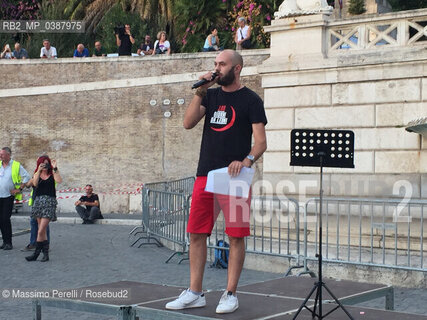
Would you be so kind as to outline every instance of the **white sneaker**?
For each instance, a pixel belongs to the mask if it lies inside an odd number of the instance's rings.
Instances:
[[[206,306],[206,302],[205,295],[202,293],[201,295],[197,295],[189,291],[189,289],[185,289],[180,295],[177,299],[166,304],[165,308],[167,309],[174,310],[179,310],[189,308],[193,308],[202,307]]]
[[[226,290],[221,297],[218,305],[216,309],[216,313],[220,313],[221,314],[234,312],[239,306],[237,297]]]

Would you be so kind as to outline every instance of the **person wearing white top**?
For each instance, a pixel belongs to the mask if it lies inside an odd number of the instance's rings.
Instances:
[[[159,31],[157,35],[157,39],[154,44],[154,49],[152,55],[159,54],[165,54],[170,55],[171,52],[170,43],[167,39],[166,41],[166,32],[164,31]]]
[[[236,33],[235,38],[236,46],[236,50],[248,49],[243,46],[242,45],[243,41],[250,40],[251,36],[251,30],[250,26],[246,25],[246,19],[243,17],[239,17],[238,21],[239,27]]]
[[[49,59],[53,58],[53,59],[57,58],[57,53],[56,48],[50,45],[50,41],[46,39],[44,40],[43,41],[43,47],[41,48],[40,57],[41,58],[45,58]]]
[[[4,46],[4,50],[5,51],[1,52],[0,58],[3,59],[12,59],[13,57],[12,52],[10,48],[9,44],[7,44]]]

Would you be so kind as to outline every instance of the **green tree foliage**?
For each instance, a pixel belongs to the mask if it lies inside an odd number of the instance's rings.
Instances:
[[[393,11],[399,11],[416,9],[427,8],[427,0],[388,0],[393,9]]]
[[[51,45],[55,47],[59,57],[72,57],[74,51],[79,43],[83,43],[86,47],[89,37],[84,33],[33,33],[35,34],[30,34],[24,44],[29,53],[30,57],[39,57],[41,48],[43,44],[43,39],[49,39]],[[63,0],[59,0],[54,2],[48,1],[43,1],[40,10],[41,19],[46,20],[70,20],[70,16],[66,13],[65,9],[68,1]]]
[[[229,23],[233,32],[237,32],[238,26],[237,21],[239,17],[245,17],[251,28],[251,40],[254,48],[265,48],[270,46],[270,36],[263,31],[263,26],[270,24],[270,22],[281,1],[245,0],[237,1],[232,10],[228,11]]]
[[[175,27],[178,41],[181,46],[181,52],[192,52],[201,51],[206,37],[209,33],[210,26],[215,25],[218,30],[220,41],[220,46],[227,48],[235,48],[234,38],[237,27],[237,19],[241,16],[245,17],[252,29],[252,41],[255,48],[262,48],[269,47],[269,35],[265,34],[263,30],[263,26],[269,24],[275,12],[282,1],[278,0],[202,0],[198,1],[186,0],[175,0],[174,12],[176,17]]]
[[[362,14],[365,12],[366,12],[365,4],[365,0],[350,0],[348,10],[349,13],[353,15],[357,15]]]
[[[146,33],[153,34],[153,30],[149,30],[149,25],[143,20],[140,17],[137,13],[132,13],[124,11],[121,4],[117,3],[111,9],[107,11],[95,30],[95,40],[99,40],[109,53],[117,52],[116,38],[114,32],[115,27],[126,24],[130,24],[131,28],[131,32],[135,39],[135,44],[133,45],[132,52],[136,52],[137,48],[144,38]],[[93,48],[93,44],[91,44],[92,50]]]
[[[89,37],[83,33],[79,34],[47,33],[35,33],[31,34],[25,33],[18,33],[16,34],[1,34],[0,39],[1,43],[9,43],[12,48],[15,41],[17,41],[28,51],[30,58],[38,58],[40,54],[40,48],[42,47],[43,39],[49,39],[52,45],[57,49],[58,57],[72,57],[74,50],[79,42],[85,44],[88,42]],[[65,9],[68,1],[64,0],[58,0],[56,1],[40,1],[37,7],[36,18],[44,20],[70,20],[70,16],[66,13]],[[30,19],[25,16],[22,16],[17,19],[25,20]],[[5,16],[4,19],[14,19],[10,16]]]
[[[172,25],[174,20],[172,9],[173,0],[73,0],[68,2],[66,12],[76,19],[81,19],[85,22],[86,32],[92,40],[96,39],[104,43],[109,52],[116,52],[114,36],[111,39],[111,33],[115,25],[122,23],[130,23],[132,32],[137,38],[137,43],[142,42],[141,34],[149,33],[153,39],[159,30],[165,30],[168,34],[169,38],[173,36],[173,30]]]
[[[214,26],[221,32],[226,26],[227,22],[224,18],[224,14],[226,7],[225,3],[220,0],[201,0],[197,1],[191,0],[179,0],[175,2],[174,8],[174,12],[176,16],[175,28],[176,32],[177,44],[184,52],[194,52],[201,51],[202,47],[211,27]],[[221,33],[219,36],[222,44],[223,43]]]
[[[113,28],[120,23],[129,23],[136,40],[133,52],[141,42],[145,34],[150,34],[154,40],[158,31],[165,30],[172,47],[172,52],[192,52],[201,51],[206,37],[212,25],[217,27],[221,41],[220,45],[225,48],[235,48],[234,35],[237,25],[237,18],[244,15],[252,29],[252,40],[255,48],[269,47],[269,35],[263,32],[263,25],[267,26],[283,0],[129,0],[2,0],[3,5],[0,9],[0,15],[5,20],[17,18],[17,14],[25,14],[22,19],[30,19],[34,18],[46,20],[83,20],[85,24],[85,33],[81,34],[60,33],[12,34],[0,34],[0,46],[8,43],[12,46],[15,41],[19,41],[29,51],[30,57],[37,58],[39,54],[43,39],[48,38],[58,51],[58,57],[71,57],[78,43],[83,43],[91,52],[95,40],[100,40],[109,52],[116,52],[117,48]]]

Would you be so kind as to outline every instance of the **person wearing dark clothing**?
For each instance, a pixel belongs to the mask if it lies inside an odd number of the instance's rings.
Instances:
[[[15,198],[16,200],[22,200],[22,190],[30,179],[30,176],[18,161],[11,159],[12,150],[8,147],[5,147],[0,150],[0,229],[3,242],[0,249],[9,250],[13,249],[12,242],[12,230],[11,217]]]
[[[46,155],[37,158],[37,167],[33,177],[27,185],[34,187],[33,196],[34,200],[31,207],[31,217],[37,219],[38,227],[38,231],[35,252],[30,256],[25,257],[27,261],[36,261],[42,251],[43,253],[43,257],[41,261],[44,262],[49,260],[49,242],[47,238],[47,228],[50,222],[57,220],[56,211],[57,204],[56,195],[56,184],[62,182],[62,179],[58,170],[56,160],[52,160]]]
[[[207,73],[202,78],[209,82],[198,88],[184,115],[184,128],[192,129],[204,118],[204,123],[197,176],[193,189],[191,207],[186,231],[190,234],[190,285],[188,289],[184,290],[178,298],[166,304],[165,309],[176,310],[206,306],[206,300],[202,285],[207,255],[207,238],[211,233],[220,210],[224,213],[225,232],[228,236],[230,244],[226,290],[221,297],[215,313],[232,313],[239,307],[236,291],[245,258],[245,237],[250,235],[250,225],[249,221],[251,196],[241,199],[232,196],[212,193],[205,190],[208,172],[221,168],[227,168],[228,175],[232,177],[238,176],[244,167],[249,168],[265,151],[267,146],[265,130],[267,120],[262,99],[254,92],[241,83],[240,75],[243,67],[243,57],[234,50],[225,50],[216,56],[214,67],[217,75],[212,81],[212,72]],[[215,83],[221,87],[207,89]]]
[[[93,224],[95,219],[104,219],[101,213],[100,208],[99,198],[97,194],[93,193],[93,186],[89,184],[85,186],[86,195],[83,196],[75,203],[77,212],[82,219],[84,224]],[[82,207],[86,205],[86,208]]]
[[[20,251],[31,251],[35,250],[38,231],[38,224],[36,219],[31,217],[30,220],[30,239],[29,244],[28,244]],[[47,236],[47,240],[50,244],[50,230],[48,225],[46,230]]]
[[[104,57],[108,54],[107,53],[106,49],[102,46],[100,41],[96,41],[94,45],[95,46],[92,57],[96,57],[100,56]]]
[[[150,35],[147,35],[146,34],[144,43],[141,43],[141,44],[137,51],[137,54],[142,56],[147,55],[151,55],[153,51],[153,46],[151,42],[151,38]]]
[[[132,34],[131,35],[130,25],[126,23],[124,33],[120,34],[116,34],[116,41],[118,48],[118,52],[119,56],[130,56],[131,54],[132,46],[135,42],[135,40]]]

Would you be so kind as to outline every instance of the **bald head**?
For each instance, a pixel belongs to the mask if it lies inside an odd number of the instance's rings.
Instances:
[[[223,58],[228,59],[231,61],[233,66],[238,65],[240,65],[242,69],[243,67],[243,59],[241,55],[236,51],[229,49],[227,49],[223,51],[218,56],[223,55]]]

